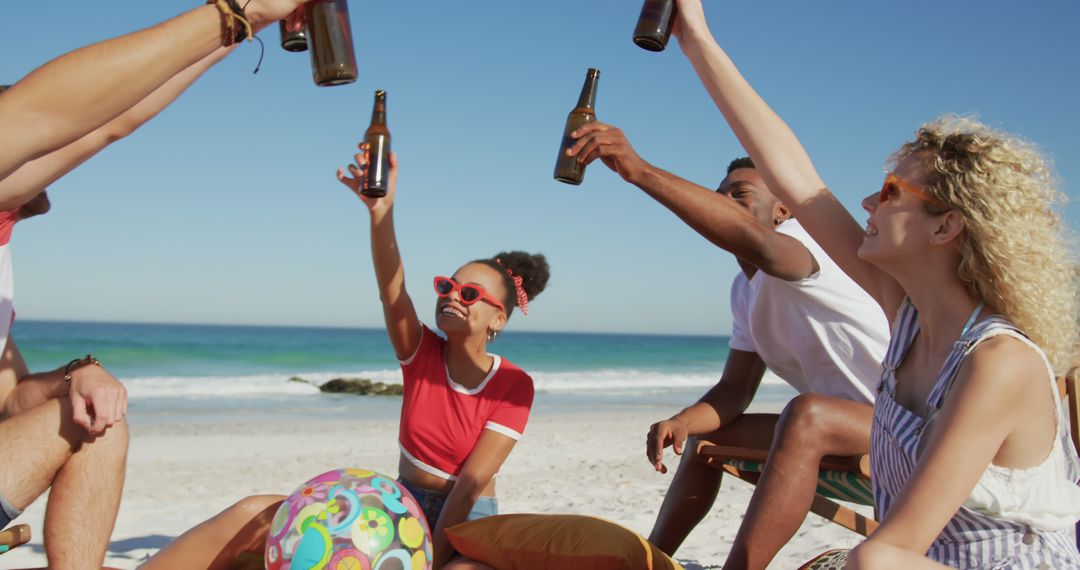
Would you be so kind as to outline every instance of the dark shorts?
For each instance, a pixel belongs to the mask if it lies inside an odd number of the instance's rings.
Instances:
[[[22,512],[11,505],[1,493],[0,495],[0,529],[4,528],[12,521],[19,516]]]
[[[424,513],[430,529],[434,530],[449,493],[425,489],[409,483],[399,478],[398,482],[409,491],[419,504]],[[498,514],[498,503],[496,497],[479,497],[465,520],[470,521]]]

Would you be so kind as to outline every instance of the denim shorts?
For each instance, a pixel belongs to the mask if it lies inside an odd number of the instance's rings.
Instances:
[[[21,511],[10,504],[2,494],[0,494],[0,531],[21,514]]]
[[[427,520],[429,527],[434,530],[449,493],[425,489],[409,483],[399,478],[398,482],[409,491],[419,504]],[[498,503],[495,497],[482,496],[478,498],[472,509],[467,516],[465,520],[470,521],[498,514]]]

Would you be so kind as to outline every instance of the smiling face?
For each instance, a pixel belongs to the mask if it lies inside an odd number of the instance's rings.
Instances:
[[[503,310],[483,300],[466,306],[462,301],[459,290],[454,290],[446,297],[439,297],[436,304],[436,326],[450,338],[461,338],[473,335],[480,335],[486,338],[491,331],[500,331],[506,322],[507,316]],[[460,285],[477,285],[496,299],[504,300],[507,294],[502,275],[492,267],[479,263],[470,263],[458,269],[451,278]]]
[[[934,214],[927,211],[927,200],[919,195],[931,196],[925,187],[925,172],[919,155],[910,155],[898,163],[891,174],[900,179],[894,182],[887,182],[885,189],[873,193],[863,199],[862,206],[869,214],[863,242],[858,251],[859,257],[880,266],[895,261],[905,260],[926,253],[934,244],[934,236],[941,230],[941,214]]]
[[[769,227],[775,226],[776,219],[786,219],[787,212],[780,202],[768,189],[763,179],[755,168],[737,168],[730,172],[720,185],[718,192],[734,200],[741,206],[746,209],[758,220]]]

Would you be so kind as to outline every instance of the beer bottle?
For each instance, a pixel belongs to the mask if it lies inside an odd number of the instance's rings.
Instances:
[[[675,0],[645,0],[637,25],[634,32],[633,40],[635,44],[642,48],[650,51],[659,52],[664,50],[669,40],[676,15],[676,9]]]
[[[571,137],[571,133],[582,126],[596,120],[595,107],[598,79],[600,73],[598,69],[590,68],[587,73],[576,107],[570,111],[566,123],[563,137],[555,167],[554,176],[555,180],[569,184],[578,185],[582,182],[586,166],[578,163],[576,156],[566,156],[566,150],[572,147],[576,141]]]
[[[363,187],[360,192],[365,196],[375,198],[385,196],[389,188],[389,159],[391,144],[391,138],[386,119],[386,92],[378,89],[375,93],[375,99],[370,127],[365,131],[364,139],[367,149],[367,163],[365,167],[366,173]]]
[[[311,63],[314,82],[320,86],[330,86],[351,83],[357,79],[357,69],[350,24],[347,0],[314,0],[306,4],[305,14],[306,26],[305,32],[311,54]]]
[[[281,47],[285,50],[291,52],[302,52],[308,50],[307,40],[304,29],[300,29],[296,31],[291,31],[287,29],[287,20],[283,19],[279,21],[280,39]]]

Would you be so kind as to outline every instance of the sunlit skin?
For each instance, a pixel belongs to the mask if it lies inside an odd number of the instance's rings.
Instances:
[[[858,250],[859,257],[883,268],[901,259],[911,259],[912,255],[928,248],[944,214],[934,215],[927,212],[925,201],[912,193],[905,191],[891,184],[884,201],[880,201],[880,191],[876,191],[862,199],[861,205],[869,214],[862,244]],[[918,157],[913,155],[902,160],[891,173],[925,192],[924,169]]]
[[[447,337],[447,362],[449,368],[455,369],[451,363],[457,361],[457,355],[478,351],[484,352],[488,367],[476,370],[480,378],[461,378],[451,373],[455,380],[465,385],[477,384],[490,369],[494,360],[486,354],[486,345],[489,331],[500,332],[507,319],[503,311],[482,300],[467,306],[460,302],[460,291],[452,291],[448,297],[437,299],[435,310],[436,325]],[[478,285],[497,299],[505,299],[506,291],[502,278],[495,269],[483,264],[471,263],[460,268],[451,276],[457,283]],[[399,474],[410,482],[424,488],[446,492],[453,488],[454,482],[443,479],[421,470],[402,456],[399,460]],[[482,496],[496,496],[495,481],[493,478],[483,489]]]
[[[753,168],[737,168],[729,173],[720,184],[717,192],[730,198],[751,213],[759,222],[771,228],[790,218],[790,212],[768,189],[759,173]],[[746,276],[751,279],[759,269],[742,259],[737,257],[737,261]],[[666,468],[661,470],[659,466],[657,471],[666,472]]]
[[[928,394],[967,321],[999,312],[992,302],[985,306],[957,269],[964,267],[961,252],[966,243],[966,217],[958,204],[946,199],[950,208],[934,208],[916,194],[931,196],[918,156],[903,159],[892,172],[900,180],[879,199],[879,188],[862,203],[870,216],[865,226],[856,221],[829,190],[795,135],[750,86],[709,30],[701,0],[679,0],[675,36],[711,97],[777,197],[790,206],[810,234],[855,282],[876,300],[891,323],[907,302],[918,309],[918,332],[895,372],[895,403],[925,418]],[[930,434],[922,432],[917,462],[876,531],[848,557],[848,568],[944,568],[925,556],[991,464],[1016,470],[1038,466],[1055,443],[1055,404],[1045,383],[1046,365],[1041,355],[1015,338],[1000,335],[982,342],[966,356],[939,411],[934,415]]]
[[[489,331],[500,331],[507,321],[504,311],[483,300],[467,306],[461,302],[460,291],[453,291],[447,298],[438,298],[435,309],[436,325],[449,339],[457,337],[466,342],[486,342]],[[507,294],[503,278],[496,270],[486,264],[470,263],[460,268],[451,276],[457,283],[477,285],[497,299],[505,299]]]
[[[403,361],[416,354],[423,337],[423,327],[411,297],[405,287],[404,266],[398,246],[393,221],[398,168],[397,154],[391,152],[389,158],[389,185],[386,195],[380,198],[370,198],[362,194],[370,149],[362,143],[351,164],[337,172],[338,179],[360,198],[370,212],[372,259],[389,338],[398,359]],[[517,440],[504,434],[484,429],[452,482],[421,470],[401,454],[399,461],[399,474],[402,479],[418,487],[448,493],[438,521],[432,525],[433,568],[441,569],[454,553],[444,529],[465,521],[480,496],[495,496],[495,475],[511,452]],[[469,305],[463,303],[458,288],[436,302],[436,325],[446,336],[444,359],[447,374],[455,383],[470,389],[478,387],[493,369],[496,360],[487,350],[488,339],[504,327],[509,315],[505,310],[483,300]],[[499,270],[481,263],[469,263],[456,270],[452,277],[459,285],[475,285],[509,307],[511,303],[505,300],[508,292]],[[425,295],[433,295],[431,276],[426,278]]]
[[[752,213],[759,221],[769,226],[775,226],[777,220],[783,221],[790,217],[786,208],[768,190],[764,181],[755,168],[737,168],[728,174],[721,183],[718,192],[731,198]]]

